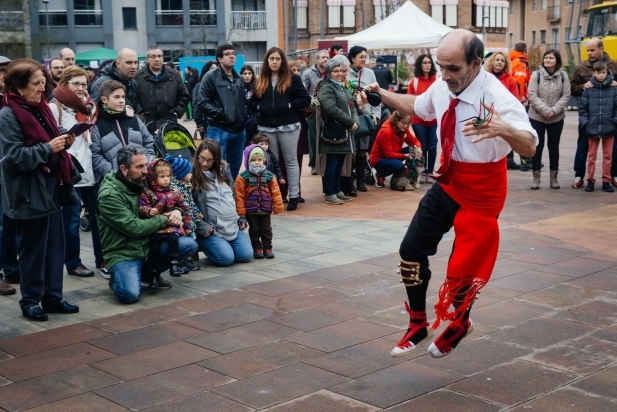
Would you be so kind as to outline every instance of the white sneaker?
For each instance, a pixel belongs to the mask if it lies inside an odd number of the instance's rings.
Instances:
[[[325,202],[326,204],[335,205],[340,205],[344,203],[344,201],[340,199],[337,195],[331,195],[325,197]]]
[[[452,347],[450,342],[446,341],[445,344],[450,347],[450,350],[445,352],[441,352],[437,347],[434,342],[429,346],[428,351],[429,355],[434,358],[438,358],[443,357],[451,353],[455,347]],[[459,342],[466,337],[474,330],[474,325],[470,318],[469,322],[469,326],[460,339]],[[436,339],[437,340],[442,339],[447,329]],[[450,338],[450,340],[456,339],[459,336],[455,335]]]
[[[427,183],[428,174],[426,173],[422,173],[418,181],[420,183]]]
[[[103,278],[107,279],[110,279],[110,272],[104,267],[102,267],[98,270],[100,270],[100,274]]]

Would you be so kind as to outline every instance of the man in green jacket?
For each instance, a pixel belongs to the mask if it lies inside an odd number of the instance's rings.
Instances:
[[[118,170],[105,176],[100,188],[98,202],[98,221],[104,258],[111,275],[110,284],[115,294],[122,303],[133,303],[139,299],[141,284],[141,269],[148,254],[151,235],[168,226],[181,226],[182,216],[179,210],[145,219],[140,218],[138,212],[138,199],[146,184],[147,168],[146,149],[136,145],[128,145],[121,148],[117,154]],[[182,236],[179,240],[180,255],[183,260],[197,252],[197,243],[190,237]],[[158,288],[170,288],[172,284],[158,274],[157,278]],[[163,262],[168,252],[167,241],[162,243],[161,254]]]

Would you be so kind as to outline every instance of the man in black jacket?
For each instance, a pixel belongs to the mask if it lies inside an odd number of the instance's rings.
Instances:
[[[208,120],[207,136],[219,143],[223,158],[229,164],[233,179],[237,177],[241,165],[245,139],[244,125],[247,115],[245,103],[245,96],[244,81],[234,69],[236,57],[234,46],[230,44],[225,44],[217,47],[216,56],[219,67],[205,74],[200,86],[198,107]]]
[[[384,64],[384,60],[382,56],[378,56],[376,60],[376,66],[372,69],[375,75],[375,77],[381,89],[389,90],[389,84],[393,83],[393,76],[391,71]]]
[[[132,49],[124,48],[118,52],[116,60],[101,69],[99,77],[92,86],[92,92],[90,96],[91,99],[98,102],[100,99],[100,88],[103,82],[107,80],[116,80],[122,83],[126,88],[126,99],[127,113],[131,115],[135,111],[138,106],[138,85],[134,78],[137,72],[138,62],[137,54]]]
[[[176,122],[186,111],[189,95],[179,72],[175,70],[171,70],[163,66],[163,54],[161,49],[155,46],[148,48],[147,57],[148,64],[143,69],[139,70],[135,76],[139,91],[138,98],[140,110],[140,114],[144,116],[148,130],[152,133],[167,121]]]

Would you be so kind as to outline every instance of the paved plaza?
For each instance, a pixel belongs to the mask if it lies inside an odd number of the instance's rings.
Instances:
[[[490,283],[484,288],[471,314],[476,328],[451,355],[438,360],[429,357],[424,346],[402,359],[388,355],[407,327],[408,316],[402,305],[407,296],[396,272],[399,244],[427,185],[415,192],[398,192],[374,187],[343,206],[324,205],[320,177],[304,174],[301,181],[305,203],[296,211],[273,217],[275,258],[216,269],[200,253],[201,270],[173,279],[172,290],[144,290],[138,304],[120,305],[102,277],[76,278],[64,275],[64,299],[81,307],[77,315],[51,315],[47,323],[31,323],[23,318],[17,304],[20,294],[0,297],[0,411],[234,411],[323,412],[417,411],[478,412],[521,411],[550,412],[617,412],[617,193],[586,192],[570,188],[576,137],[577,114],[569,111],[561,143],[560,190],[548,189],[548,153],[540,191],[530,191],[531,172],[509,171],[509,197],[501,217],[500,254]],[[454,234],[448,233],[431,262],[433,278],[429,287],[430,309],[444,275]],[[82,258],[87,267],[95,267],[88,233],[82,233]]]

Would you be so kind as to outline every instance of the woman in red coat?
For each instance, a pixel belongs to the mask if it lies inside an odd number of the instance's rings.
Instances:
[[[433,183],[433,179],[429,176],[433,173],[434,166],[436,159],[438,138],[436,134],[437,126],[436,120],[432,120],[426,121],[418,117],[413,116],[412,119],[412,127],[415,134],[422,145],[425,168],[424,172],[419,179],[420,183]],[[414,77],[409,84],[407,93],[418,96],[424,93],[437,79],[436,68],[431,56],[428,54],[421,54],[417,59],[414,66]]]
[[[423,148],[420,142],[410,131],[409,128],[411,120],[410,115],[394,111],[388,120],[381,127],[377,135],[370,154],[370,165],[376,169],[376,187],[384,187],[386,177],[395,173],[404,168],[404,160],[415,158],[414,146],[419,149]],[[403,148],[403,143],[407,143],[408,147]]]

